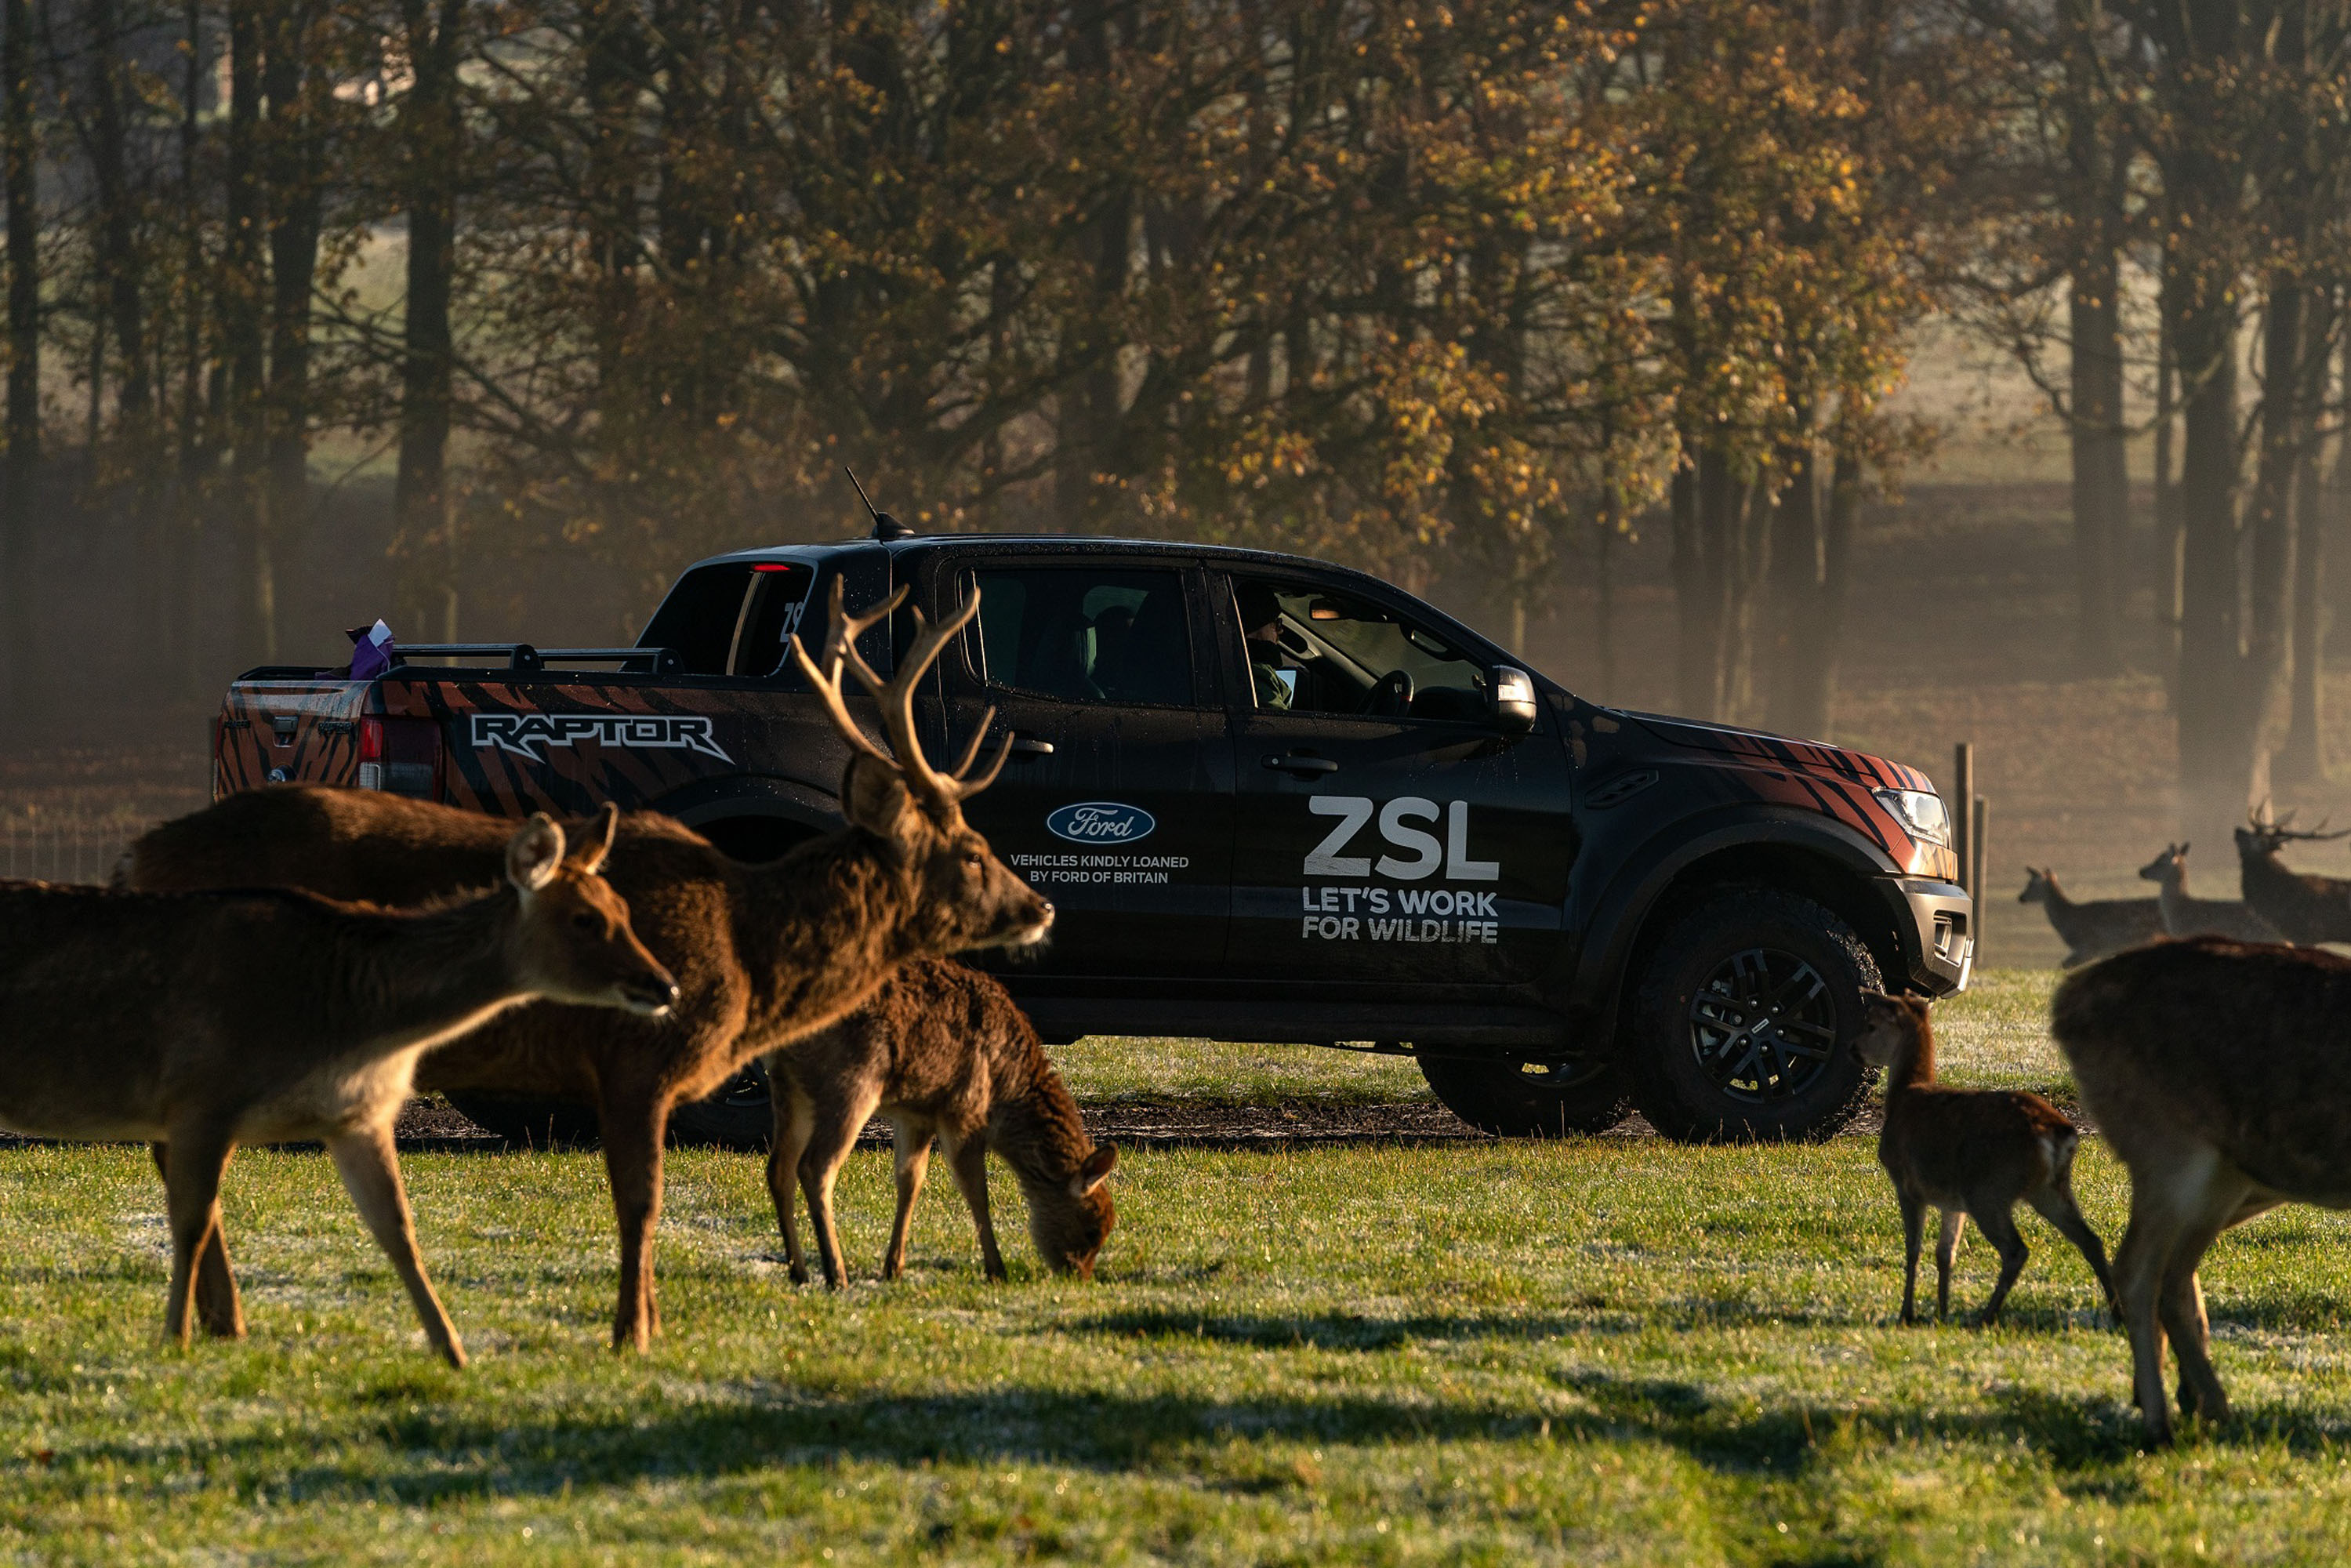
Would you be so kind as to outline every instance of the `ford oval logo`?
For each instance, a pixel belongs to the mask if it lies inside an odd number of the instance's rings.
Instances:
[[[1050,831],[1065,840],[1084,843],[1131,843],[1147,837],[1155,830],[1155,818],[1140,808],[1114,802],[1089,802],[1065,806],[1050,813],[1046,821]]]

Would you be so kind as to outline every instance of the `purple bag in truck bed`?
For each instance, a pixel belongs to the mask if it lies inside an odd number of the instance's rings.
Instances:
[[[353,679],[371,679],[385,673],[393,662],[395,648],[393,636],[386,622],[379,617],[371,627],[349,629],[348,634],[355,644],[349,673]]]

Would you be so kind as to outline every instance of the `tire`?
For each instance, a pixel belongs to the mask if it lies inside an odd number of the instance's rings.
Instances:
[[[680,1146],[716,1146],[749,1151],[764,1151],[771,1142],[773,1131],[770,1089],[763,1063],[756,1059],[726,1085],[706,1099],[674,1106],[669,1120],[669,1142]]]
[[[600,1142],[600,1121],[593,1107],[568,1102],[504,1097],[460,1090],[446,1096],[455,1108],[480,1127],[516,1147],[539,1149],[595,1146]]]
[[[1842,1130],[1862,1111],[1876,1075],[1852,1049],[1861,1022],[1860,990],[1880,986],[1879,971],[1863,941],[1838,915],[1809,899],[1783,892],[1752,887],[1724,890],[1673,920],[1640,973],[1627,1059],[1635,1103],[1658,1132],[1683,1142],[1823,1140]]]
[[[1440,1102],[1460,1120],[1482,1131],[1506,1137],[1548,1138],[1604,1133],[1625,1120],[1633,1108],[1621,1075],[1610,1062],[1551,1067],[1541,1064],[1424,1056],[1418,1059],[1424,1076]]]

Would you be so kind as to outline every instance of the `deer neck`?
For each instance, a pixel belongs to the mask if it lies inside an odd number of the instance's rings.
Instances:
[[[2043,878],[2041,901],[2053,909],[2068,912],[2074,907],[2074,902],[2067,894],[2053,876]]]
[[[734,893],[736,949],[752,984],[745,1037],[769,1050],[827,1026],[862,1004],[902,962],[914,956],[905,929],[920,892],[911,872],[895,862],[882,841],[855,828],[801,847],[771,864],[738,869]]]
[[[511,952],[514,929],[521,915],[519,896],[508,886],[495,894],[427,914],[369,914],[338,941],[348,958],[340,967],[339,1000],[350,1009],[344,1028],[329,1031],[372,1057],[436,1044],[473,1029],[532,995],[517,978]]]
[[[1035,1036],[1025,1029],[1008,1032],[987,1047],[991,1102],[988,1114],[989,1143],[1027,1183],[1064,1184],[1094,1148],[1076,1103],[1051,1066]]]
[[[2158,902],[2168,925],[2177,924],[2187,918],[2187,907],[2191,901],[2186,887],[2184,868],[2177,868],[2167,873],[2158,882]]]
[[[1911,1091],[1935,1084],[1937,1074],[1936,1051],[1930,1025],[1921,1019],[1910,1044],[1888,1065],[1887,1097],[1889,1112],[1896,1102]]]

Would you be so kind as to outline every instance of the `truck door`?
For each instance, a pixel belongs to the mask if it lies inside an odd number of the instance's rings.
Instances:
[[[1325,981],[1499,984],[1531,980],[1556,958],[1573,845],[1567,758],[1553,716],[1540,713],[1533,732],[1511,736],[1490,715],[1491,654],[1457,647],[1416,622],[1408,598],[1385,602],[1269,572],[1217,578],[1212,598],[1245,677],[1230,681],[1237,782],[1234,910],[1224,969],[1236,977]]]
[[[997,783],[966,803],[966,819],[1058,909],[1051,941],[1041,957],[1016,959],[1025,973],[1073,976],[1167,976],[1212,970],[1225,951],[1233,832],[1230,743],[1204,616],[1205,581],[1196,567],[1176,560],[1055,560],[1030,556],[1008,560],[961,556],[933,587],[934,607],[944,610],[976,585],[982,596],[978,619],[940,663],[950,731],[961,746],[991,706],[998,711],[990,734],[1012,733],[1014,748]]]

